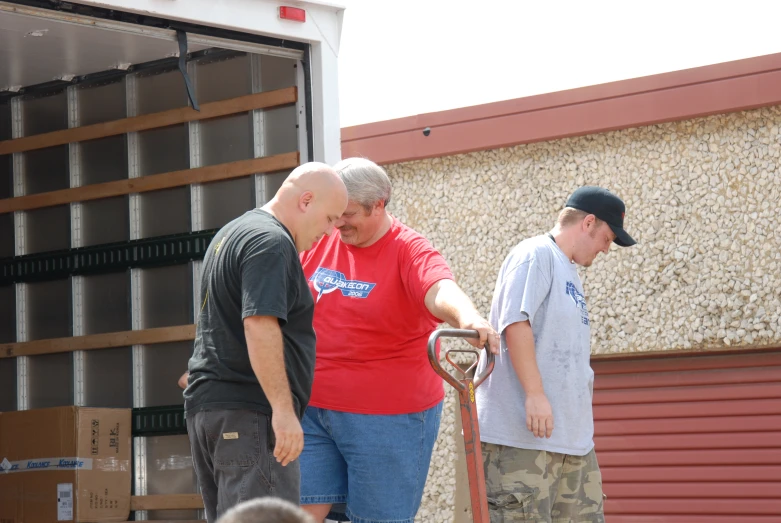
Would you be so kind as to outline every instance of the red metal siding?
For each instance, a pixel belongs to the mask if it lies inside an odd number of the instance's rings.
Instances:
[[[781,353],[781,349],[758,352],[595,359],[592,364],[596,374],[594,399],[595,441],[603,477],[607,518],[610,523],[664,523],[781,522]]]

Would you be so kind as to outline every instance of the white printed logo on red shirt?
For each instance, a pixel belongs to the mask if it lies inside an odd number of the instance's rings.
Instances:
[[[340,289],[343,296],[364,299],[368,297],[370,293],[376,285],[376,283],[365,282],[357,280],[348,280],[343,273],[322,267],[319,267],[309,279],[313,284],[314,288],[318,293],[317,299],[318,303],[323,294],[327,294]]]

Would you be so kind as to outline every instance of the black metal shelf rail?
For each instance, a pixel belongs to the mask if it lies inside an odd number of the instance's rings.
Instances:
[[[172,435],[182,435],[187,433],[184,410],[184,405],[167,406],[136,408],[132,408],[132,425],[131,432],[133,437],[142,437]]]
[[[16,283],[27,283],[62,279],[75,275],[84,275],[119,272],[132,268],[154,267],[186,263],[192,260],[202,259],[211,240],[219,229],[210,229],[201,231],[86,247],[0,259],[0,286]]]

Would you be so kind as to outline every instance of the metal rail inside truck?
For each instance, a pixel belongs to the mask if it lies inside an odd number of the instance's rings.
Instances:
[[[343,8],[330,2],[249,0],[144,0],[62,1],[0,1],[0,419],[15,412],[66,406],[132,409],[129,466],[132,495],[128,517],[133,520],[203,520],[182,410],[182,392],[176,383],[191,355],[201,258],[215,230],[243,212],[268,202],[291,169],[312,159],[332,164],[340,159],[337,63]],[[81,462],[65,455],[65,465]]]

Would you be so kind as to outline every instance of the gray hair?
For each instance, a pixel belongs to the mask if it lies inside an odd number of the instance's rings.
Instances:
[[[369,211],[377,202],[383,202],[386,207],[390,203],[391,193],[391,181],[383,168],[368,159],[355,157],[342,160],[333,167],[339,173],[347,189],[348,199],[361,205]]]
[[[313,518],[297,506],[280,498],[267,497],[249,500],[237,505],[224,514],[216,523],[315,523]]]

